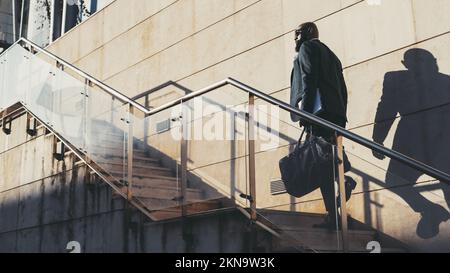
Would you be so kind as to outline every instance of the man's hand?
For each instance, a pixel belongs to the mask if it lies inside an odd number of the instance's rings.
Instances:
[[[307,128],[311,126],[311,125],[312,124],[307,121],[303,119],[300,119],[299,123],[300,125],[300,127],[304,127]]]
[[[386,156],[377,152],[373,150],[372,149],[372,153],[374,157],[380,160],[384,160],[386,157]]]

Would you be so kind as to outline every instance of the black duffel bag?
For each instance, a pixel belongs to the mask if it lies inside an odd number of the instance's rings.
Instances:
[[[337,154],[333,159],[333,145],[328,142],[323,138],[312,135],[309,135],[304,143],[299,143],[304,133],[304,130],[298,144],[295,147],[293,152],[279,161],[279,166],[281,174],[281,178],[285,186],[287,193],[296,197],[301,197],[315,190],[320,187],[321,183],[333,183],[333,176],[337,176],[337,169],[333,171],[333,161],[337,168]],[[344,168],[345,172],[349,171],[352,167],[344,151]]]

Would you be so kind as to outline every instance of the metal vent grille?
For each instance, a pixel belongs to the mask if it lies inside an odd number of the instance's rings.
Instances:
[[[169,130],[170,128],[170,119],[168,119],[157,123],[156,126],[156,130],[158,134],[161,133],[162,133]]]
[[[281,179],[276,179],[278,180],[274,180],[270,181],[270,191],[272,195],[275,195],[282,194],[286,193],[285,185]]]

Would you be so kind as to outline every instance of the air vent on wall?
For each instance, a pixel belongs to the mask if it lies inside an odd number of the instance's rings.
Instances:
[[[158,134],[161,133],[165,132],[170,130],[170,119],[166,119],[168,120],[161,121],[156,124],[156,130]]]
[[[282,194],[286,193],[285,185],[281,179],[278,179],[270,181],[270,191],[272,195],[275,195]]]

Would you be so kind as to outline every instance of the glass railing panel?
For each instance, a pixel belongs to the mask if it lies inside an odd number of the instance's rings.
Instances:
[[[79,149],[83,148],[84,142],[84,130],[85,125],[83,120],[85,99],[84,93],[85,89],[85,84],[81,81],[72,77],[59,68],[54,67],[49,69],[51,78],[46,81],[46,84],[39,86],[39,78],[36,79],[36,88],[30,89],[28,101],[31,101],[39,109],[36,115],[41,114],[48,118],[49,125],[59,134],[68,140],[75,147]],[[37,74],[42,67],[48,67],[49,64],[40,60],[32,63],[35,69]]]
[[[173,210],[183,205],[186,215],[221,208],[225,205],[233,204],[237,201],[246,206],[247,201],[244,197],[248,194],[248,185],[246,139],[246,103],[248,99],[248,94],[234,89],[223,88],[203,95],[170,108],[145,118],[134,116],[133,122],[134,136],[134,148],[144,147],[148,150],[149,158],[159,159],[159,168],[151,169],[152,165],[148,163],[147,172],[157,174],[153,175],[141,176],[138,172],[134,174],[136,187],[152,188],[155,192],[162,191],[161,187],[169,187],[172,193],[172,202],[156,200],[147,200],[141,189],[136,189],[135,197],[147,203],[150,210],[165,208]],[[139,173],[145,171],[142,167],[142,159],[135,159],[133,163]],[[182,171],[185,162],[187,177],[187,183],[183,186]],[[186,161],[182,161],[183,141],[185,145]]]
[[[15,46],[10,48],[6,54],[4,61],[5,65],[3,75],[4,79],[2,97],[3,105],[7,105],[7,107],[17,102],[24,100],[24,95],[28,87],[29,81],[29,56],[28,52],[19,46]]]
[[[188,197],[186,201],[190,203],[212,200],[222,201],[222,207],[237,204],[246,208],[250,207],[249,199],[250,191],[248,181],[248,158],[244,156],[235,158],[198,167],[191,166],[188,170],[188,185],[194,188],[198,188],[202,190],[202,196]]]
[[[68,70],[44,54],[33,54],[18,44],[10,49],[7,53],[1,56],[6,59],[6,64],[2,65],[2,74],[4,79],[2,83],[2,107],[8,107],[16,102],[23,101],[27,108],[43,122],[66,140],[76,149],[84,153],[94,162],[98,161],[99,166],[117,181],[122,180],[125,175],[124,166],[126,140],[125,131],[127,127],[127,114],[128,106],[115,99],[105,91],[73,72]]]
[[[85,135],[84,136],[85,128],[84,112],[85,98],[85,84],[82,82],[68,75],[63,70],[55,70],[55,77],[51,94],[46,94],[45,88],[38,97],[36,102],[46,107],[46,101],[52,110],[51,124],[50,124],[55,131],[69,140],[73,146],[79,149],[83,148]]]
[[[128,105],[124,104],[107,93],[97,86],[87,83],[85,87],[85,99],[84,116],[85,122],[84,151],[88,157],[119,182],[121,186],[126,187],[127,167],[128,164],[126,155],[128,122]]]
[[[2,108],[6,107],[6,102],[3,95],[5,88],[6,85],[5,78],[7,63],[7,58],[8,54],[9,53],[5,52],[4,53],[0,55],[0,109],[4,109]]]
[[[249,207],[248,164],[248,106],[249,94],[231,86],[226,86],[202,95],[184,103],[184,114],[187,131],[187,166],[189,177],[189,186],[203,189],[203,195],[196,199],[192,198],[187,199],[188,204],[201,200],[226,200],[224,206],[238,203],[245,207]]]
[[[131,117],[131,122],[133,137],[133,175],[132,186],[133,197],[145,207],[149,211],[159,211],[152,214],[153,219],[163,219],[177,217],[181,216],[182,195],[181,178],[181,156],[180,115],[181,107],[178,105],[171,108],[147,117],[143,116],[142,113],[134,111],[134,113]]]
[[[69,141],[75,148],[82,150],[84,143],[85,131],[84,118],[85,91],[86,87],[82,79],[76,78],[68,74],[63,67],[57,66],[55,61],[50,60],[47,56],[41,54],[33,55],[27,51],[30,62],[29,67],[25,68],[29,73],[29,87],[26,94],[26,105],[35,115],[59,134]]]
[[[63,77],[61,72],[53,65],[43,60],[38,56],[32,54],[19,46],[15,46],[26,52],[29,59],[29,66],[23,69],[29,74],[28,80],[29,86],[26,93],[26,106],[44,123],[50,126],[53,126],[54,114],[54,110],[56,98],[56,94],[61,92],[61,88],[58,85]]]

